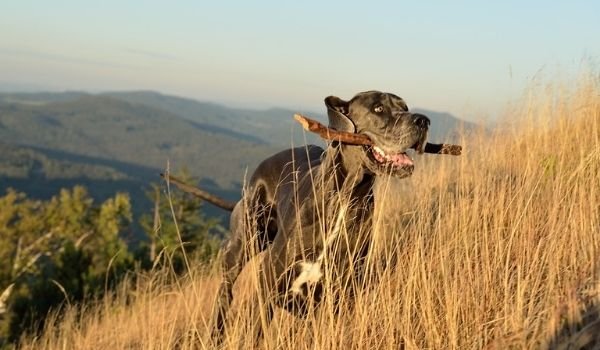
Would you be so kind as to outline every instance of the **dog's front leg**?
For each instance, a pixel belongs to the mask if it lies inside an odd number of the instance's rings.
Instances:
[[[251,334],[254,339],[254,345],[258,346],[260,341],[264,336],[273,318],[276,300],[278,296],[277,283],[277,277],[281,275],[284,271],[285,267],[282,260],[278,256],[276,251],[269,249],[264,256],[257,272],[257,291],[254,293],[251,304],[251,323]]]

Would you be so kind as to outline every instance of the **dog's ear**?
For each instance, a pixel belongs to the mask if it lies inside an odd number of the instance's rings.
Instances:
[[[354,133],[356,128],[352,120],[348,117],[349,111],[349,102],[343,100],[335,96],[327,96],[324,101],[327,108],[328,117],[329,121],[329,127],[335,129],[339,131],[350,132]]]

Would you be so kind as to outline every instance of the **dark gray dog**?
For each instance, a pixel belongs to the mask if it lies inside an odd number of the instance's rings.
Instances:
[[[255,254],[265,251],[260,267],[259,290],[253,303],[262,310],[254,321],[255,336],[260,337],[263,325],[270,323],[276,305],[298,315],[304,315],[311,305],[320,301],[323,290],[323,277],[327,268],[341,292],[349,290],[369,247],[371,221],[374,207],[373,188],[376,176],[408,177],[413,171],[413,161],[405,152],[410,148],[423,150],[430,120],[422,115],[410,113],[403,99],[391,93],[370,91],[357,94],[349,102],[333,96],[325,98],[330,127],[342,131],[366,134],[374,141],[374,146],[358,146],[332,142],[326,150],[314,145],[285,150],[263,161],[253,174],[242,199],[236,204],[231,217],[231,237],[222,250],[222,267],[224,275],[218,293],[213,320],[213,337],[218,344],[222,339],[227,312],[233,298],[232,287],[243,267]]]

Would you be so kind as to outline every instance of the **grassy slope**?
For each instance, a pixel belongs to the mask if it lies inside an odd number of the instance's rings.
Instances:
[[[381,257],[394,267],[378,273],[379,282],[371,284],[357,296],[353,308],[344,308],[340,316],[334,314],[327,299],[322,308],[302,321],[280,312],[269,329],[264,345],[270,349],[398,349],[402,343],[406,349],[434,348],[503,349],[510,347],[527,349],[546,347],[558,332],[574,333],[567,327],[581,319],[580,308],[597,300],[598,257],[600,252],[600,87],[597,80],[583,79],[575,90],[555,89],[550,93],[530,96],[519,109],[511,112],[516,120],[492,135],[473,136],[462,141],[467,152],[460,158],[430,156],[422,160],[412,179],[382,184],[381,193],[387,192],[376,216],[390,224],[376,224],[373,257]],[[49,323],[48,331],[37,339],[23,339],[23,348],[168,349],[178,344],[182,349],[212,347],[207,337],[206,319],[218,280],[213,273],[194,272],[174,283],[165,282],[169,271],[158,271],[135,286],[125,286],[110,300],[101,301],[98,306],[87,305],[79,317],[72,307],[63,320]],[[244,334],[249,310],[242,302],[235,308],[226,348],[252,348]],[[244,300],[253,293],[252,277],[257,271],[248,267],[236,289],[238,299]]]

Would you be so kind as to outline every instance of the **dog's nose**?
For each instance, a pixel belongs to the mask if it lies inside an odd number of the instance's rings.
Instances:
[[[420,114],[413,114],[413,122],[418,126],[422,128],[428,128],[430,124],[430,119],[424,115]]]

